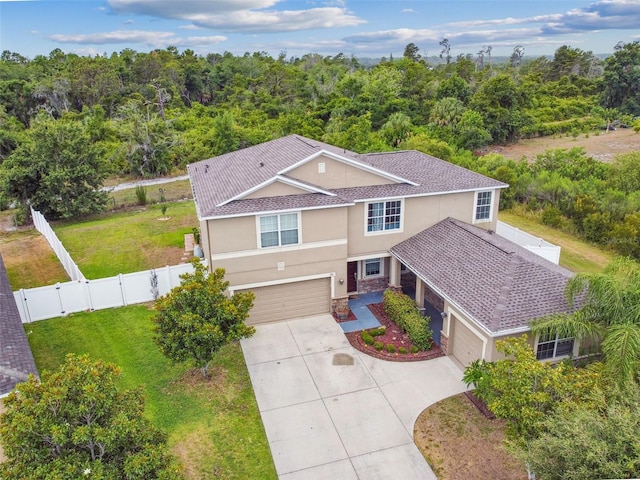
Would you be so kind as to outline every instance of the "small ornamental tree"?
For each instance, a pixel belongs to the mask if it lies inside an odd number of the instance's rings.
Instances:
[[[242,292],[229,296],[225,293],[230,282],[224,281],[224,269],[219,268],[208,275],[203,264],[194,259],[194,272],[181,275],[181,284],[166,295],[158,299],[155,303],[157,314],[154,318],[154,339],[165,356],[177,363],[191,359],[206,377],[210,361],[221,347],[233,341],[252,336],[255,331],[254,327],[248,326],[244,323],[253,304],[254,296],[253,292]]]
[[[157,479],[170,480],[183,478],[179,468],[167,452],[165,434],[154,428],[144,416],[144,399],[141,390],[119,390],[116,384],[120,371],[115,365],[101,361],[92,361],[86,356],[69,355],[59,371],[44,375],[42,381],[31,375],[27,382],[20,384],[4,401],[6,412],[0,416],[0,438],[6,459],[0,466],[0,478],[9,480],[30,478],[71,480],[80,478],[103,479]]]

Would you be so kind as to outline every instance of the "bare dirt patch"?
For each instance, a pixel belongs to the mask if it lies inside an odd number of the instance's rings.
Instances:
[[[17,290],[21,288],[31,288],[69,281],[69,278],[61,264],[45,238],[33,228],[22,228],[15,231],[0,231],[0,249],[8,274],[12,289]]]
[[[612,162],[616,155],[634,151],[640,151],[640,134],[635,132],[631,129],[618,129],[614,131],[591,132],[588,137],[583,134],[574,139],[570,136],[558,137],[543,137],[531,139],[523,139],[512,145],[488,147],[482,154],[493,152],[498,153],[509,159],[520,160],[524,157],[530,160],[534,160],[538,154],[541,154],[550,149],[571,149],[577,147],[585,148],[587,155],[604,162]]]
[[[504,421],[487,419],[463,393],[442,401],[424,410],[418,418],[414,427],[414,441],[433,469],[439,480],[519,480],[528,478],[524,466],[503,448],[504,432]]]

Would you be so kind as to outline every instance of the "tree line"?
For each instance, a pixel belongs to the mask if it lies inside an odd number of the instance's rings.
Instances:
[[[443,40],[442,64],[433,65],[419,55],[419,47],[409,43],[401,59],[383,59],[377,65],[364,67],[355,57],[310,54],[299,57],[271,56],[263,52],[240,55],[212,53],[204,56],[171,47],[146,53],[127,49],[110,55],[88,57],[56,51],[30,59],[6,50],[0,57],[0,207],[33,205],[51,219],[75,217],[104,210],[108,196],[98,189],[107,176],[154,177],[185,168],[186,164],[290,134],[296,133],[359,152],[414,148],[503,180],[513,186],[503,197],[503,204],[524,203],[531,209],[544,211],[546,222],[557,223],[568,217],[578,233],[591,240],[610,243],[621,253],[639,256],[638,242],[618,240],[637,238],[639,229],[637,187],[637,157],[627,157],[611,167],[591,162],[578,152],[550,153],[532,164],[510,162],[493,155],[479,156],[484,146],[540,135],[592,133],[614,121],[631,126],[640,112],[640,42],[618,44],[604,61],[590,52],[562,45],[551,58],[526,59],[523,47],[517,45],[508,63],[493,62],[489,45],[475,55],[450,56],[450,43]]]

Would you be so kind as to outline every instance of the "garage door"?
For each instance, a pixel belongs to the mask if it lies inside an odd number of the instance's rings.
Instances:
[[[247,323],[253,325],[327,313],[330,313],[330,278],[317,279],[255,288],[250,290],[256,295]]]
[[[483,340],[476,335],[464,324],[452,314],[452,319],[454,323],[453,354],[462,365],[466,367],[474,360],[482,358]]]

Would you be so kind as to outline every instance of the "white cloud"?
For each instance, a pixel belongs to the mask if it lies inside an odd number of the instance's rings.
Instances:
[[[124,20],[123,24],[128,25],[133,24],[134,22],[133,20],[129,19],[125,21]]]
[[[188,25],[182,25],[178,27],[179,29],[190,30],[200,30],[201,28],[195,25],[191,24],[186,24]]]
[[[178,46],[205,45],[209,45],[221,43],[227,39],[225,36],[202,36],[178,37],[172,32],[134,30],[128,31],[117,30],[117,31],[86,34],[76,34],[72,35],[58,34],[50,35],[49,39],[62,43],[67,43],[87,45],[117,44],[124,43],[142,44],[150,46],[154,48],[160,48],[171,45]]]
[[[218,0],[205,2],[200,0],[168,1],[146,0],[109,0],[109,5],[115,13],[131,13],[161,18],[187,20],[197,26],[231,32],[256,33],[281,32],[355,26],[366,22],[351,13],[339,1],[337,6],[328,6],[298,10],[278,10],[274,8],[280,0]]]
[[[404,13],[416,13],[416,11],[414,9],[410,8],[405,8],[407,9],[402,9],[401,12]]]

